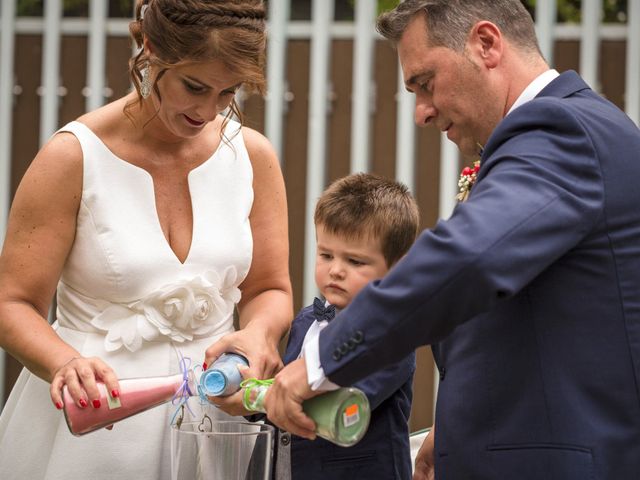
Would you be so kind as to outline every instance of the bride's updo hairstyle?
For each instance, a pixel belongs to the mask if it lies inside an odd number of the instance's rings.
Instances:
[[[264,94],[265,86],[264,72],[266,37],[265,28],[265,8],[262,0],[138,0],[136,7],[136,19],[128,25],[131,36],[141,50],[129,63],[129,73],[134,86],[138,93],[138,102],[142,101],[140,88],[144,69],[152,65],[155,75],[155,82],[170,68],[189,63],[220,60],[230,72],[244,79],[243,86],[247,91]],[[234,100],[230,106],[234,114],[242,118]],[[145,37],[151,48],[151,55],[142,48]],[[152,89],[160,99],[156,82]]]

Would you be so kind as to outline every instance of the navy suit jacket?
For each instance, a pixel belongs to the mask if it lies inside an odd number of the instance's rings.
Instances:
[[[536,98],[514,110],[497,125],[483,151],[478,179],[467,201],[458,205],[449,219],[422,233],[406,256],[384,277],[363,289],[320,335],[320,361],[328,378],[346,386],[405,355],[420,345],[433,344],[441,379],[436,410],[436,478],[443,479],[627,480],[640,478],[640,129],[618,108],[592,91],[576,73],[569,70],[550,83]],[[362,341],[352,350],[342,353],[338,346],[359,337]]]
[[[411,352],[399,361],[355,383],[354,386],[360,389],[367,395],[372,411],[370,424],[366,434],[356,445],[347,448],[338,446],[320,438],[312,441],[296,436],[292,437],[291,453],[292,469],[292,480],[353,480],[357,479],[378,480],[402,480],[411,478],[411,466],[408,422],[411,408],[413,375],[415,370],[415,353]],[[282,361],[287,364],[296,359],[300,353],[305,335],[314,321],[313,306],[303,308],[293,322],[287,347]]]

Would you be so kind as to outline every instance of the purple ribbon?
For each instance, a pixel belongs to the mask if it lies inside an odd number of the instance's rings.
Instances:
[[[189,399],[193,394],[189,386],[189,374],[191,370],[191,359],[188,357],[183,357],[182,353],[178,351],[180,358],[179,367],[183,377],[183,379],[178,389],[172,398],[171,402],[176,408],[169,424],[173,425],[176,417],[183,406],[185,405],[190,414],[195,417],[194,413],[191,409],[188,402]]]

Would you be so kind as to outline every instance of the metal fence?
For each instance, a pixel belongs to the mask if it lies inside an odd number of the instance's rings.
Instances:
[[[404,90],[396,55],[387,48],[374,29],[377,0],[355,0],[354,22],[334,21],[334,1],[311,0],[311,21],[290,21],[291,0],[269,0],[267,67],[268,92],[265,99],[248,99],[245,105],[257,128],[271,140],[282,163],[289,197],[292,244],[291,265],[297,307],[309,303],[316,293],[313,275],[315,243],[313,212],[316,200],[330,179],[347,172],[378,170],[407,184],[418,197],[426,227],[449,215],[454,205],[460,161],[456,146],[438,133],[424,134],[413,125],[414,98]],[[37,84],[37,114],[31,119],[36,137],[34,151],[62,124],[60,103],[70,87],[61,83],[62,45],[65,38],[86,38],[86,57],[73,59],[86,74],[80,90],[85,101],[80,110],[91,110],[105,103],[116,88],[108,83],[109,40],[128,37],[128,19],[107,19],[108,0],[89,0],[88,18],[67,18],[62,16],[62,0],[45,0],[43,18],[16,17],[16,0],[2,0],[0,31],[0,232],[4,232],[17,173],[30,158],[19,160],[21,144],[17,130],[21,96],[26,94],[26,80],[16,74],[31,59],[15,55],[17,45],[27,37],[41,42]],[[556,0],[537,0],[535,16],[542,53],[556,68],[575,67],[593,88],[609,96],[617,96],[619,104],[637,124],[640,120],[640,0],[628,0],[627,24],[601,24],[602,0],[582,0],[582,25],[556,24]],[[420,353],[415,398],[427,407],[413,417],[414,430],[427,425],[431,420],[434,393],[437,387],[429,354]],[[13,379],[5,379],[5,355],[0,350],[0,407]],[[610,71],[612,63],[624,73],[620,79]],[[392,144],[381,144],[380,131]],[[341,115],[345,126],[336,126]]]

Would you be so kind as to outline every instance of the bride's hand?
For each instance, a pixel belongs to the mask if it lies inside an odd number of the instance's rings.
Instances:
[[[82,408],[88,407],[99,408],[101,404],[100,399],[101,395],[96,382],[103,382],[112,398],[119,396],[120,389],[117,377],[112,369],[100,359],[96,357],[84,358],[86,357],[77,356],[70,359],[56,369],[52,377],[50,388],[50,394],[53,404],[59,409],[63,408],[62,388],[66,385],[70,395],[75,403]]]
[[[272,345],[261,330],[250,325],[243,329],[226,335],[208,348],[205,353],[205,364],[209,366],[223,353],[236,353],[246,357],[250,365],[245,377],[261,379],[273,378],[283,365],[276,345]]]

